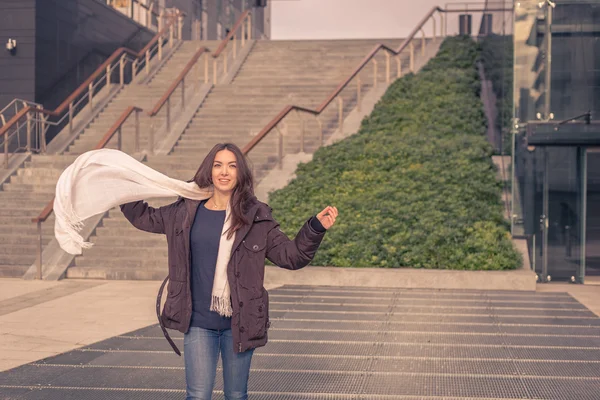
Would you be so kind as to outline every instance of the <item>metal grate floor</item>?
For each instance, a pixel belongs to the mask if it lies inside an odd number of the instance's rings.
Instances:
[[[600,319],[567,294],[449,290],[374,289],[339,287],[284,286],[270,291],[272,324],[269,344],[255,352],[249,384],[251,400],[417,400],[515,399],[594,400],[600,399]],[[185,399],[185,380],[183,359],[173,354],[156,324],[76,350],[0,373],[0,400],[88,400]],[[218,372],[213,399],[223,399],[223,379]],[[174,331],[171,336],[181,346],[184,335]]]

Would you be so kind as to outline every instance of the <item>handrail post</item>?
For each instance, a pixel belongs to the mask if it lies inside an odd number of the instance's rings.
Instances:
[[[300,152],[304,154],[305,148],[305,141],[304,122],[298,110],[295,110],[295,113],[300,123]]]
[[[399,55],[395,57],[397,65],[397,78],[400,78],[402,76],[401,63],[401,59],[400,55]]]
[[[319,141],[320,147],[322,147],[324,142],[323,131],[323,125],[321,120],[317,114],[316,116],[316,120],[318,124],[319,128]]]
[[[120,125],[117,131],[117,148],[118,150],[122,150],[122,125]]]
[[[252,25],[251,14],[249,14],[247,18],[248,18],[248,28],[247,26],[248,34],[248,40],[251,40],[252,38]]]
[[[163,41],[161,37],[159,37],[158,40],[158,60],[160,61],[162,60],[163,52]]]
[[[140,136],[139,114],[140,111],[141,110],[137,109],[135,111],[135,153],[139,152]]]
[[[179,15],[178,20],[178,40],[182,40],[182,36],[183,22],[183,16],[181,15]]]
[[[338,120],[339,128],[339,132],[342,136],[344,131],[343,128],[343,99],[340,94],[338,97],[338,110],[339,122]]]
[[[223,75],[225,75],[227,74],[228,56],[228,52],[227,48],[226,48],[223,53],[223,58],[224,68]]]
[[[237,59],[236,58],[237,52],[237,35],[234,35],[233,38],[233,60]]]
[[[283,135],[277,124],[276,128],[278,136],[278,165],[280,170],[282,169],[283,165]]]
[[[213,61],[213,84],[215,84],[216,85],[218,81],[217,76],[217,72],[218,60],[216,57]]]
[[[124,53],[121,57],[120,62],[120,86],[123,87],[125,83],[125,78],[124,74],[125,70],[125,59],[126,55]]]
[[[73,131],[73,105],[72,101],[69,105],[69,132],[72,133]]]
[[[182,110],[185,109],[185,76],[181,81],[181,108]]]
[[[440,12],[439,14],[440,18],[440,37],[443,38],[446,36],[446,30],[445,32],[446,26],[446,19],[444,13]]]
[[[9,134],[8,130],[7,130],[4,135],[5,136],[4,141],[4,159],[5,168],[8,169],[9,165],[9,161],[8,144]]]
[[[44,114],[42,114],[41,117],[42,123],[41,121],[41,125],[40,140],[39,138],[41,145],[42,153],[46,153],[46,142],[45,138],[46,126],[46,121],[48,117]]]
[[[154,144],[155,126],[155,122],[153,119],[151,122],[149,138],[148,139],[148,146],[147,153],[151,155],[155,154],[154,153]]]
[[[410,72],[413,72],[414,74],[414,44],[412,40],[411,41],[409,44],[410,51],[409,66]]]
[[[167,132],[170,132],[170,128],[171,120],[170,116],[171,108],[170,106],[171,100],[170,96],[167,100],[166,107],[167,105],[166,112],[166,118],[167,128]]]
[[[88,101],[90,108],[90,112],[94,111],[93,110],[93,82],[90,82],[89,86],[88,84]]]
[[[209,80],[209,53],[207,52],[205,52],[204,61],[205,59],[204,66],[204,80],[205,84],[207,84]]]
[[[31,150],[31,142],[32,126],[31,122],[32,116],[31,118],[31,113],[28,112],[26,117],[27,119],[27,143],[26,148],[29,153]]]
[[[243,48],[245,45],[245,25],[243,22],[241,25],[241,47]]]
[[[147,75],[151,74],[150,73],[150,50],[147,50],[145,56],[146,63],[145,67]]]
[[[37,276],[39,280],[42,280],[42,221],[38,220],[37,221],[38,245],[37,248]]]
[[[388,51],[385,51],[386,59],[386,84],[389,84],[390,82],[390,55]]]
[[[172,48],[174,43],[174,27],[172,24],[169,29],[169,47]]]
[[[378,63],[376,59],[374,57],[372,61],[373,62],[374,68],[374,81],[373,85],[375,89],[376,88],[378,84]]]
[[[361,101],[362,103],[361,95],[361,90],[362,92],[361,84],[362,86],[360,75],[357,75],[357,109],[360,113],[361,109]]]
[[[106,81],[107,89],[110,86],[111,82],[111,70],[112,70],[110,65],[107,65],[106,70]]]
[[[422,34],[421,47],[421,54],[424,58],[425,54],[425,50],[426,42],[425,33],[424,29],[421,29]]]
[[[137,75],[137,71],[138,61],[139,60],[135,59],[132,64],[132,79],[135,79]]]
[[[158,32],[160,32],[163,30],[164,24],[164,18],[165,10],[163,9],[160,10],[158,21]]]
[[[432,14],[431,21],[432,19],[433,29],[433,38],[434,42],[437,41],[437,36],[436,21],[434,16]]]

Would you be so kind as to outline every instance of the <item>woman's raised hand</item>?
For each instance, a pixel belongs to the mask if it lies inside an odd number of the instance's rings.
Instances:
[[[329,229],[333,226],[338,215],[338,211],[336,207],[329,206],[324,209],[318,214],[317,213],[317,218],[321,223],[325,229]]]

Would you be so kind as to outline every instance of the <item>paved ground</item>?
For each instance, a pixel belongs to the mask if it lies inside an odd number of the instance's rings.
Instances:
[[[270,290],[272,325],[269,344],[255,353],[250,381],[251,399],[329,399],[578,399],[598,399],[600,391],[600,319],[565,290],[576,292],[581,300],[597,308],[600,287],[568,285],[540,285],[538,292],[525,292],[287,286]],[[184,375],[182,359],[173,354],[156,325],[94,343],[90,342],[68,352],[0,373],[0,399],[184,399]],[[87,292],[107,292],[110,282],[66,296],[71,297]],[[219,376],[214,398],[222,399],[222,381]],[[175,334],[177,343],[182,344],[181,335]],[[14,313],[0,316],[0,321]]]

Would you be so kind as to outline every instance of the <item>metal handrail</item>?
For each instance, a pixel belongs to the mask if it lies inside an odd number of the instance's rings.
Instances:
[[[395,50],[383,44],[376,45],[370,53],[365,57],[348,77],[315,109],[311,109],[295,105],[289,105],[284,107],[277,116],[274,117],[242,150],[244,154],[248,154],[257,145],[292,111],[297,111],[313,115],[318,117],[329,104],[331,104],[337,97],[339,102],[339,126],[341,130],[343,126],[343,99],[339,95],[362,70],[373,60],[376,69],[377,67],[376,60],[374,60],[375,55],[381,50],[386,50],[386,82],[390,83],[390,53],[396,56],[397,68],[397,74],[399,78],[402,74],[401,67],[401,62],[399,57],[406,47],[410,47],[410,56],[409,61],[411,73],[414,69],[414,47],[413,40],[420,31],[422,32],[421,47],[422,54],[424,54],[426,41],[424,27],[431,17],[433,24],[433,40],[437,39],[436,22],[433,16],[436,11],[440,13],[441,26],[440,35],[442,35],[444,22],[442,16],[443,10],[439,7],[433,7],[413,30],[399,47]],[[279,162],[280,168],[283,156],[282,151],[282,136],[280,133],[279,156]],[[360,78],[357,87],[357,103],[360,104],[361,88]],[[304,151],[304,138],[301,136],[301,151]],[[377,85],[377,72],[374,75],[374,84]],[[323,134],[321,130],[320,139],[323,145]],[[318,125],[322,126],[320,120]]]
[[[185,108],[186,102],[185,97],[186,93],[185,89],[186,79],[195,66],[196,81],[203,81],[208,84],[209,76],[209,68],[208,57],[210,53],[209,49],[201,46],[191,58],[183,69],[163,95],[157,102],[151,111],[146,114],[151,118],[159,114],[166,104],[166,131],[170,133],[171,127],[171,98],[179,86],[181,89],[181,101],[180,105],[181,109]],[[151,124],[148,149],[150,154],[154,154],[155,125]],[[200,68],[197,62],[204,53],[204,69],[203,78],[201,77]]]
[[[135,114],[135,147],[137,151],[139,147],[140,132],[139,127],[139,113],[144,111],[141,108],[133,106],[129,106],[115,122],[94,148],[96,150],[104,148],[117,133],[117,149],[121,150],[122,146],[122,131],[123,125],[134,112]],[[31,222],[36,223],[39,241],[38,240],[37,256],[36,260],[38,279],[42,280],[42,223],[46,221],[53,212],[53,208],[55,196],[54,195],[37,217],[33,218]]]
[[[361,94],[361,83],[359,75],[372,60],[375,67],[374,86],[377,86],[377,62],[374,58],[380,50],[384,50],[386,57],[386,83],[390,84],[391,66],[391,55],[395,56],[397,68],[397,77],[402,76],[400,55],[408,46],[409,50],[409,70],[414,73],[414,41],[417,34],[421,31],[421,53],[425,56],[426,37],[424,27],[427,22],[431,19],[433,27],[433,40],[437,40],[437,24],[433,14],[438,13],[440,21],[440,38],[444,37],[446,19],[444,17],[446,13],[464,12],[464,10],[457,9],[447,10],[436,6],[432,8],[411,32],[397,50],[383,44],[376,45],[370,53],[364,58],[350,75],[315,109],[311,109],[295,105],[285,106],[242,150],[245,156],[262,141],[289,114],[294,111],[312,115],[316,117],[320,128],[320,144],[323,145],[322,123],[317,117],[337,98],[339,103],[338,116],[338,127],[343,133],[343,112],[344,106],[341,92],[346,89],[354,78],[358,76],[357,89],[357,104],[360,110]],[[282,167],[283,151],[283,135],[277,128],[279,141],[278,159],[280,168]],[[468,12],[499,11],[510,11],[510,9],[469,9]],[[300,142],[301,151],[304,151],[304,132],[302,128]]]
[[[241,41],[241,45],[240,50],[245,47],[247,41],[252,40],[252,27],[251,10],[245,10],[240,16],[229,33],[221,42],[218,48],[213,54],[213,83],[218,84],[218,61],[221,57],[223,60],[223,75],[228,74],[229,43],[232,42],[232,59],[236,60],[238,51],[237,46],[238,30]]]
[[[42,114],[42,118],[33,118],[41,123],[40,132],[45,133],[49,125],[60,125],[68,118],[70,131],[72,132],[75,112],[79,105],[87,101],[91,109],[94,109],[93,101],[95,90],[98,86],[105,84],[110,85],[112,73],[119,67],[120,85],[124,85],[125,66],[127,62],[132,61],[132,78],[136,77],[140,69],[144,68],[149,75],[150,71],[150,61],[156,53],[159,60],[162,60],[164,42],[172,48],[175,37],[175,32],[177,28],[177,37],[181,38],[183,19],[181,13],[177,13],[176,18],[157,34],[143,49],[138,52],[125,47],[119,48],[85,81],[53,111],[30,106],[26,107],[17,113],[13,118],[0,128],[0,137],[4,137],[5,167],[8,168],[9,160],[8,146],[9,138],[15,135],[9,135],[9,131],[12,127],[19,131],[19,122],[31,112],[35,114]],[[44,138],[38,138],[42,152],[46,151]],[[51,117],[61,117],[57,122],[51,123],[47,120]],[[32,151],[28,141],[27,151]]]

